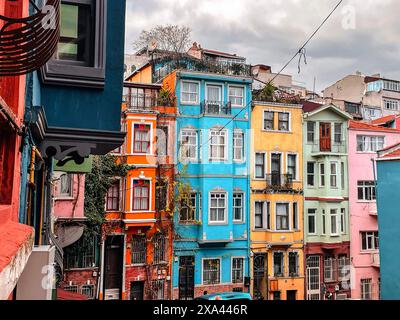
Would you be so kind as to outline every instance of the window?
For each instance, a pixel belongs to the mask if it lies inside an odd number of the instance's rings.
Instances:
[[[208,285],[219,284],[220,282],[220,259],[204,259],[203,262],[203,285]]]
[[[289,275],[290,277],[294,277],[299,276],[299,256],[297,252],[289,252]]]
[[[81,294],[86,296],[90,299],[95,299],[95,285],[87,284],[81,286]]]
[[[276,230],[289,230],[289,204],[285,203],[280,203],[282,204],[277,203],[276,206]]]
[[[360,152],[370,152],[374,153],[384,148],[384,137],[382,136],[357,136],[357,151]]]
[[[145,154],[150,152],[150,125],[136,124],[134,126],[134,148],[133,152],[136,153],[140,153]]]
[[[210,194],[210,213],[209,222],[212,223],[226,223],[226,193],[222,193],[214,192]]]
[[[226,143],[227,131],[223,130],[211,130],[210,135],[211,136],[210,141],[210,160],[219,161],[227,160],[226,159]]]
[[[322,235],[326,235],[326,211],[324,210],[322,210]]]
[[[341,187],[343,191],[345,188],[345,163],[343,162],[341,162]]]
[[[168,189],[169,181],[163,180],[164,179],[160,179],[156,181],[155,198],[155,207],[157,212],[163,211],[166,210],[169,201],[168,194]]]
[[[242,193],[234,193],[233,196],[233,206],[234,218],[234,222],[243,222],[244,220],[244,194]]]
[[[164,263],[166,260],[166,255],[165,240],[165,236],[161,234],[155,234],[154,237],[153,242],[154,246],[153,257],[153,264],[157,264]]]
[[[264,111],[264,130],[274,130],[274,112],[270,111]]]
[[[263,153],[256,153],[255,156],[255,178],[258,179],[264,179],[265,177],[265,154]]]
[[[320,187],[325,187],[325,164],[321,163],[319,165],[320,183]]]
[[[283,277],[284,275],[284,259],[283,252],[274,252],[273,255],[274,276],[275,277]]]
[[[334,126],[334,142],[337,144],[341,144],[342,142],[342,124],[340,123],[335,123]]]
[[[233,258],[232,261],[232,283],[236,284],[241,283],[243,283],[244,267],[244,259],[242,258]]]
[[[273,294],[273,300],[276,301],[280,301],[281,299],[281,292],[279,291],[274,291]]]
[[[310,187],[314,187],[315,185],[315,162],[307,162],[307,185]]]
[[[335,162],[331,162],[331,167],[330,182],[330,186],[334,188],[337,188],[337,174],[338,176],[337,167],[337,163]]]
[[[104,87],[105,77],[106,47],[106,32],[105,28],[107,16],[105,0],[75,0],[71,1],[61,1],[60,17],[61,23],[59,43],[55,55],[46,65],[42,70],[42,78],[45,83],[58,83],[81,86],[87,86],[99,88]]]
[[[391,81],[387,80],[384,80],[384,89],[386,90],[399,92],[400,90],[400,82]]]
[[[375,182],[373,181],[358,181],[358,200],[363,201],[375,201],[376,199],[376,191]]]
[[[330,282],[335,280],[334,277],[334,259],[331,257],[327,257],[324,261],[324,276],[325,282]]]
[[[297,178],[297,155],[293,154],[288,154],[287,159],[287,174],[290,175],[293,180],[296,180]]]
[[[292,222],[293,228],[294,230],[298,230],[299,229],[298,220],[298,205],[295,201],[295,203],[293,203],[293,207],[292,220],[293,220]]]
[[[235,130],[233,138],[233,153],[234,161],[240,161],[240,162],[244,160],[244,135],[242,131]]]
[[[290,116],[289,113],[278,113],[278,130],[281,131],[289,131],[289,120]]]
[[[195,221],[196,217],[196,193],[192,193],[189,195],[189,199],[183,199],[181,204],[179,220],[183,223],[190,223]]]
[[[346,234],[346,209],[342,208],[341,211],[341,220],[340,218],[341,232],[342,234]]]
[[[256,203],[255,201],[255,229],[270,229],[270,210],[269,203],[267,202],[261,202],[257,201]]]
[[[232,106],[238,107],[242,107],[244,104],[244,88],[242,87],[238,87],[230,86],[229,89],[229,101],[231,102]]]
[[[133,236],[132,238],[131,259],[131,264],[145,264],[146,262],[146,240],[145,236]]]
[[[339,234],[338,215],[338,210],[336,209],[331,209],[330,212],[331,230],[331,235],[333,235],[334,236]]]
[[[315,139],[315,133],[316,123],[314,122],[307,122],[307,142],[310,143],[314,143]]]
[[[362,279],[361,282],[361,299],[364,300],[372,300],[372,279]]]
[[[161,126],[157,128],[157,155],[160,156],[167,156],[168,154],[168,127],[166,126]]]
[[[388,99],[384,99],[384,108],[387,110],[394,111],[398,111],[399,107],[399,101],[397,100]]]
[[[349,259],[346,257],[348,256],[340,256],[338,260],[338,266],[339,280],[347,280],[348,273],[350,272],[349,267]]]
[[[311,234],[316,234],[316,209],[308,209],[308,233]]]
[[[379,241],[378,232],[361,232],[362,247],[362,251],[367,251],[378,250],[379,248]]]
[[[149,202],[150,192],[150,182],[147,180],[134,180],[133,183],[133,211],[141,211],[141,210],[145,211],[150,210]]]
[[[152,293],[153,299],[156,300],[164,300],[165,282],[165,280],[153,280],[152,282],[151,280]]]
[[[197,152],[198,147],[197,144],[198,138],[197,131],[191,129],[181,130],[181,158],[182,160],[191,161],[196,161],[198,157]]]
[[[186,103],[195,104],[199,102],[199,84],[194,82],[190,82],[184,81],[182,83],[182,97],[181,101],[182,103]]]
[[[119,195],[120,182],[119,181],[115,181],[108,190],[106,198],[106,211],[118,211],[120,202]]]
[[[72,180],[73,175],[69,174],[63,174],[60,176],[59,185],[59,197],[64,198],[68,198],[73,196],[73,190],[72,186],[73,178]]]

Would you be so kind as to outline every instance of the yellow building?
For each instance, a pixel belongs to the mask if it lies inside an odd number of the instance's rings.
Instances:
[[[302,130],[302,106],[297,105],[255,101],[253,109],[251,125],[252,129],[251,210],[251,290],[255,299],[284,300],[304,300],[303,217]]]

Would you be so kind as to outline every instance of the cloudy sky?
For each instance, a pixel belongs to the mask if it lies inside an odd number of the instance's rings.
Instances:
[[[158,24],[177,24],[189,26],[192,30],[192,40],[198,42],[205,48],[236,53],[248,58],[248,62],[254,64],[261,63],[270,65],[276,73],[293,55],[334,7],[339,0],[127,0],[126,43],[126,53],[134,53],[132,44],[143,29],[150,29]],[[296,81],[305,83],[312,90],[314,76],[317,80],[317,90],[321,90],[345,75],[359,70],[365,74],[380,73],[386,77],[400,79],[400,21],[398,15],[400,11],[400,0],[344,0],[341,6],[307,47],[307,66],[302,63],[300,75],[298,72],[298,58],[284,72],[293,74]]]

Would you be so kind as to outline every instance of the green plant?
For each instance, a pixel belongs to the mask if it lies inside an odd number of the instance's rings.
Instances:
[[[157,102],[159,106],[173,106],[174,99],[172,94],[169,89],[165,88],[162,88],[159,92]]]

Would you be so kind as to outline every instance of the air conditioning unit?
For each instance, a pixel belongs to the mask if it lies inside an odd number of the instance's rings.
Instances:
[[[119,300],[120,298],[120,290],[118,289],[107,289],[109,290],[105,290],[104,300]]]
[[[336,300],[347,300],[347,294],[337,294],[336,296]]]

